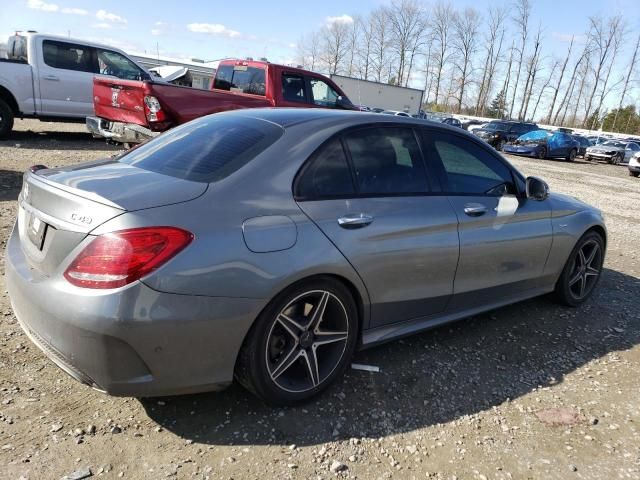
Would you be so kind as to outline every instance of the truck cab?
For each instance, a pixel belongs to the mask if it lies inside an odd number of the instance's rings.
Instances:
[[[0,137],[9,133],[12,127],[14,118],[38,118],[44,120],[67,121],[84,121],[85,117],[93,114],[93,77],[98,74],[124,79],[139,80],[150,78],[150,74],[118,49],[82,40],[31,33],[17,34],[9,38],[7,45],[7,59],[0,60]]]

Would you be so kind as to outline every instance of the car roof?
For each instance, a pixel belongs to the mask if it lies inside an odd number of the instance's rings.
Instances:
[[[377,113],[347,110],[342,110],[315,108],[256,108],[254,109],[242,109],[218,113],[214,115],[225,115],[261,119],[278,125],[284,128],[303,123],[314,122],[330,124],[342,124],[346,127],[351,126],[386,123],[391,124],[403,124],[417,126],[423,126],[427,125],[449,130],[459,134],[461,129],[440,123],[406,116],[390,115],[381,115]]]

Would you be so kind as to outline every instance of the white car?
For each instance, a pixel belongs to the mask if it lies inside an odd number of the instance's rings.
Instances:
[[[381,112],[382,114],[393,115],[398,116],[411,117],[411,115],[407,113],[402,111],[389,110],[385,110]]]
[[[640,176],[640,152],[636,152],[630,159],[628,164],[629,174],[631,176],[636,177]]]

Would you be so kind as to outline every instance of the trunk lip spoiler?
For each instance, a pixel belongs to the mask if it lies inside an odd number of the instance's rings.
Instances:
[[[65,194],[83,198],[109,207],[124,211],[126,211],[126,209],[101,196],[89,191],[75,188],[67,185],[63,185],[57,182],[51,181],[36,173],[29,172],[25,172],[24,182],[30,181],[32,183],[41,184],[40,188],[52,188],[61,191]]]

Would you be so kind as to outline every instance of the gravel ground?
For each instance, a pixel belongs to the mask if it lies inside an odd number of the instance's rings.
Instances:
[[[511,158],[525,174],[544,177],[553,189],[584,199],[604,211],[610,235],[605,274],[591,301],[577,310],[559,307],[546,297],[524,302],[357,354],[356,362],[380,366],[381,373],[351,371],[317,400],[301,408],[273,409],[264,406],[236,384],[224,392],[159,399],[110,398],[78,383],[54,366],[20,331],[3,287],[0,299],[0,479],[82,478],[86,475],[108,478],[188,478],[207,479],[322,478],[551,479],[586,479],[640,478],[640,313],[637,307],[640,286],[637,247],[640,242],[640,222],[634,213],[640,203],[640,180],[628,177],[626,167],[580,162],[545,161]],[[111,155],[119,150],[89,137],[81,126],[18,120],[14,138],[0,143],[0,248],[4,248],[13,223],[22,172],[32,164],[62,165]]]

